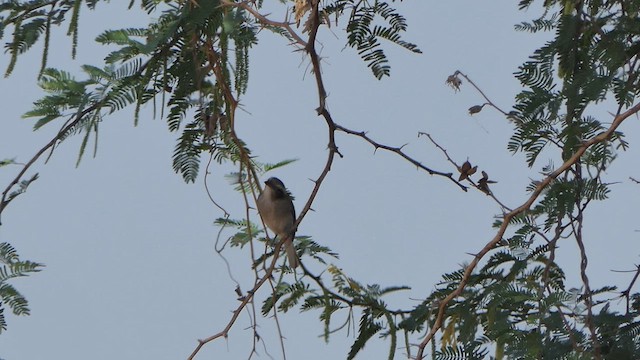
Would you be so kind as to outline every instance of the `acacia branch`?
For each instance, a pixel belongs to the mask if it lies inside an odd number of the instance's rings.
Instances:
[[[319,104],[316,112],[323,117],[327,126],[328,136],[328,153],[324,168],[319,176],[315,181],[315,185],[296,222],[296,228],[310,209],[319,191],[321,185],[331,169],[336,154],[342,156],[339,152],[335,140],[335,133],[337,126],[330,113],[325,107],[326,93],[320,67],[320,59],[315,48],[315,43],[320,24],[319,13],[319,0],[312,0],[313,5],[309,16],[310,30],[308,43],[306,43],[305,50],[310,58],[318,92]]]
[[[588,260],[582,236],[583,218],[582,210],[580,210],[575,218],[571,216],[571,224],[574,236],[580,251],[580,273],[584,288],[584,298],[587,310],[587,316],[585,322],[590,332],[592,342],[594,346],[594,353],[595,359],[601,359],[600,345],[595,325],[593,321],[593,297],[587,273]]]
[[[4,190],[0,202],[0,218],[5,208],[11,200],[7,200],[7,196],[14,186],[19,183],[31,166],[46,152],[51,149],[50,157],[57,143],[62,140],[65,135],[72,129],[87,115],[93,112],[101,109],[104,105],[104,101],[98,101],[90,106],[72,115],[53,138],[34,155],[28,162],[24,164],[23,168]],[[157,52],[139,68],[134,77],[144,73],[150,63],[154,62],[159,57],[161,57],[163,52],[177,43],[180,37],[180,32],[174,38],[166,44],[162,46],[162,50]]]
[[[562,234],[569,224],[562,225],[562,216],[557,216],[557,224],[554,231],[554,237],[550,240],[542,233],[536,230],[537,233],[547,241],[549,248],[550,256],[549,254],[542,278],[543,287],[540,288],[539,295],[539,302],[542,302],[544,290],[546,289],[552,294],[552,289],[549,282],[549,276],[552,265],[554,265],[556,253],[556,248],[557,241],[561,238]],[[566,330],[573,348],[577,351],[581,353],[584,351],[582,347],[575,337],[574,332],[567,319],[560,305],[555,305],[556,308]],[[538,327],[542,326],[542,322],[541,320]]]
[[[223,330],[213,335],[203,339],[198,340],[198,344],[189,357],[188,360],[193,360],[203,346],[210,342],[222,337],[226,338],[229,332],[235,323],[240,314],[253,299],[256,293],[265,282],[270,279],[279,257],[277,256],[273,256],[271,263],[262,277],[260,277],[251,290],[248,291],[245,295],[240,298],[241,303],[238,306],[233,312],[229,321]],[[278,254],[282,245],[282,242],[278,242],[274,249],[274,253]]]
[[[62,137],[72,129],[88,114],[101,108],[102,104],[100,103],[95,103],[82,111],[73,115],[72,118],[75,117],[72,121],[66,123],[50,141],[39,150],[36,153],[29,161],[25,163],[22,169],[8,185],[2,193],[2,197],[0,201],[0,217],[5,208],[13,199],[6,199],[14,186],[18,184],[25,174],[38,159],[46,152],[50,149],[53,149],[58,142],[61,141]]]
[[[443,172],[432,169],[424,165],[420,162],[409,156],[404,152],[402,150],[403,146],[399,147],[393,147],[377,142],[369,137],[365,131],[355,131],[347,128],[340,125],[336,125],[336,129],[348,134],[362,138],[373,146],[374,146],[375,150],[380,149],[386,150],[395,153],[418,168],[427,172],[431,175],[441,176],[446,178],[453,182],[464,191],[468,191],[468,188],[453,177],[453,173],[449,172]]]
[[[465,269],[463,276],[458,287],[442,300],[440,302],[435,322],[428,333],[418,347],[416,359],[420,360],[424,358],[424,352],[425,348],[431,341],[437,332],[443,325],[446,309],[449,302],[461,294],[467,284],[472,273],[480,261],[502,238],[512,219],[522,213],[527,212],[546,187],[556,178],[563,173],[571,168],[592,145],[609,140],[611,136],[622,123],[629,117],[640,111],[640,102],[624,112],[616,116],[608,129],[591,139],[584,142],[576,151],[571,158],[566,161],[558,168],[541,181],[528,199],[520,206],[504,215],[502,223],[495,236],[477,253],[469,264]]]
[[[479,190],[488,196],[490,196],[503,210],[510,211],[511,209],[507,206],[494,195],[492,191],[488,191],[488,184],[486,189],[482,188],[473,181],[468,177],[465,179],[470,183],[471,183],[473,187]],[[418,137],[422,136],[426,136],[439,150],[441,150],[449,162],[457,169],[461,169],[461,166],[456,163],[449,155],[446,149],[439,144],[434,140],[430,134],[423,132],[419,132]]]
[[[313,273],[305,266],[301,263],[304,274],[312,278],[315,283],[320,287],[324,294],[329,295],[333,299],[344,303],[350,308],[360,307],[367,308],[375,307],[376,309],[389,314],[402,316],[411,314],[414,310],[405,310],[401,309],[391,310],[385,307],[381,307],[377,303],[361,301],[354,299],[350,299],[335,292],[328,287],[324,282],[320,276]]]
[[[485,99],[486,103],[481,106],[488,105],[492,107],[501,113],[506,116],[510,115],[495,104],[467,75],[458,70],[456,70],[454,74],[452,76],[456,77],[455,76],[459,75],[463,77],[479,92],[481,96]]]
[[[630,306],[631,290],[638,279],[640,275],[640,265],[636,265],[636,270],[634,271],[635,273],[629,285],[625,290],[621,292],[621,296],[625,298],[626,302],[626,314],[628,315],[630,311]]]

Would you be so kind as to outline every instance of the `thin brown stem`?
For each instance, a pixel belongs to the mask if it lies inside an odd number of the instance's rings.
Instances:
[[[444,177],[454,183],[463,190],[467,191],[468,188],[453,177],[453,173],[449,172],[444,172],[435,170],[424,165],[422,163],[406,154],[403,150],[403,146],[395,147],[383,144],[376,141],[369,137],[366,132],[352,130],[340,125],[335,124],[336,129],[345,133],[359,137],[363,139],[373,146],[375,150],[382,149],[396,154],[418,168],[425,171],[431,175],[440,176]]]
[[[636,268],[635,273],[631,281],[626,289],[621,292],[621,297],[625,297],[626,303],[626,314],[628,315],[630,311],[630,306],[631,290],[638,279],[640,275],[640,265],[636,265]]]
[[[2,193],[2,197],[0,201],[0,216],[10,201],[8,198],[10,192],[16,184],[18,184],[25,174],[38,159],[49,149],[55,147],[56,144],[87,115],[92,112],[97,110],[101,107],[101,103],[96,103],[73,116],[73,120],[66,123],[50,141],[38,151],[36,153],[23,167],[21,171],[16,176],[8,185]]]
[[[189,357],[188,360],[193,360],[203,346],[219,338],[225,338],[228,336],[229,332],[235,323],[240,314],[254,297],[256,293],[261,287],[271,276],[279,258],[278,256],[273,256],[270,264],[265,273],[255,284],[252,289],[247,292],[244,296],[240,298],[240,303],[233,312],[231,317],[226,326],[219,332],[206,338],[198,340],[198,344]],[[276,244],[274,251],[277,255],[279,253],[282,243],[280,242]]]
[[[602,359],[600,345],[593,319],[593,297],[590,286],[589,279],[587,275],[588,259],[582,236],[582,219],[583,221],[582,212],[579,212],[576,218],[572,219],[572,226],[576,242],[580,251],[580,273],[584,288],[584,300],[586,305],[587,313],[585,322],[590,331],[591,338],[594,348],[594,355],[597,360]]]
[[[495,104],[467,75],[458,70],[454,73],[454,76],[459,75],[465,78],[480,94],[485,100],[486,102],[485,104],[490,106],[492,107],[501,113],[506,116],[510,115]]]

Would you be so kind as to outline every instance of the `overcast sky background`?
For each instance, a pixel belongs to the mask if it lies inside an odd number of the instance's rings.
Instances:
[[[169,133],[164,119],[154,119],[148,106],[134,128],[131,108],[108,117],[101,125],[97,158],[86,155],[79,168],[74,168],[81,136],[62,143],[48,164],[34,167],[41,177],[3,213],[0,240],[14,245],[22,258],[47,264],[43,272],[12,282],[30,301],[31,317],[8,316],[9,330],[0,336],[0,358],[7,360],[38,359],[186,359],[200,339],[218,332],[225,326],[238,302],[224,262],[213,250],[218,229],[212,222],[223,214],[208,200],[201,175],[195,184],[186,184],[170,168],[177,133]],[[445,79],[457,69],[469,75],[496,104],[508,110],[520,88],[512,73],[550,34],[515,33],[512,25],[538,16],[539,8],[520,13],[513,1],[411,1],[395,3],[410,23],[405,40],[417,43],[424,53],[418,55],[387,45],[393,76],[378,82],[353,49],[345,48],[344,22],[320,33],[323,74],[329,96],[327,105],[337,123],[355,130],[365,130],[378,142],[398,146],[427,166],[441,171],[456,172],[439,151],[417,132],[428,132],[461,164],[467,157],[498,182],[491,188],[500,200],[513,208],[525,201],[529,178],[539,178],[540,166],[528,170],[521,154],[511,155],[505,148],[513,127],[498,113],[488,108],[471,118],[466,109],[484,101],[465,81],[459,94],[445,85]],[[488,196],[473,190],[466,193],[444,178],[429,176],[393,154],[377,151],[360,139],[339,133],[336,142],[345,158],[337,159],[310,212],[301,224],[298,234],[307,236],[341,254],[333,263],[361,282],[409,286],[413,289],[388,298],[392,307],[410,307],[429,294],[444,272],[455,270],[495,234],[491,226],[500,209]],[[300,160],[271,174],[280,177],[296,197],[297,209],[303,206],[326,160],[327,131],[324,121],[315,114],[317,94],[307,60],[281,39],[265,30],[250,56],[250,86],[237,117],[237,132],[262,162],[273,162],[296,157]],[[614,283],[627,286],[632,274],[613,273],[609,270],[630,270],[638,261],[638,208],[640,187],[628,181],[629,176],[640,177],[637,163],[638,119],[629,119],[622,127],[632,146],[607,173],[604,180],[613,182],[611,200],[591,207],[586,216],[585,243],[590,256],[589,272],[592,288]],[[41,45],[19,59],[14,75],[0,81],[3,116],[0,126],[0,157],[25,162],[57,132],[59,122],[32,133],[33,120],[20,118],[42,94],[35,84],[41,53]],[[70,60],[71,40],[63,35],[67,27],[57,30],[50,49],[50,65],[76,73],[81,64],[99,64],[109,50],[92,42],[102,30],[146,25],[148,17],[141,10],[126,11],[127,0],[100,4],[97,12],[82,11],[78,59]],[[354,333],[338,332],[325,345],[317,312],[299,313],[295,310],[280,316],[288,359],[321,359],[346,358]],[[247,359],[252,344],[246,311],[235,325],[228,339],[207,344],[198,359]],[[235,167],[213,165],[209,185],[216,200],[237,218],[244,216],[244,200],[223,177]],[[581,287],[576,242],[561,241],[558,256],[568,275],[567,286]],[[230,248],[225,254],[245,290],[252,286],[249,249]],[[258,318],[259,331],[266,343],[266,351],[275,359],[282,358],[273,319]],[[372,340],[358,358],[382,359],[387,357],[387,341]],[[0,168],[0,183],[3,189],[19,170],[18,166]],[[593,113],[608,122],[612,105]],[[0,68],[5,69],[10,57],[0,56]],[[282,10],[272,10],[273,19],[284,18]],[[339,324],[348,314],[338,313],[333,324]],[[259,345],[260,359],[270,358]],[[269,290],[265,287],[257,298],[263,300]]]

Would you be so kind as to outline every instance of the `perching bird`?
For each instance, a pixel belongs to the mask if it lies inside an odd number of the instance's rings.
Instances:
[[[275,177],[271,177],[266,181],[264,190],[259,196],[257,200],[257,207],[264,224],[275,233],[278,239],[282,241],[288,257],[289,265],[293,268],[298,267],[298,260],[295,249],[293,245],[293,241],[295,234],[295,230],[294,226],[296,218],[295,210],[290,192],[286,188],[282,181]]]

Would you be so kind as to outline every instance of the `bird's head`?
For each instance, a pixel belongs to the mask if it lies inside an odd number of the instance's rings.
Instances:
[[[284,197],[288,195],[290,196],[290,195],[283,182],[279,179],[275,177],[270,178],[264,182],[267,188],[271,189],[274,193],[275,197]]]

